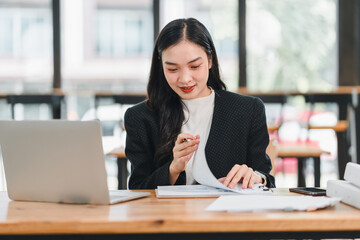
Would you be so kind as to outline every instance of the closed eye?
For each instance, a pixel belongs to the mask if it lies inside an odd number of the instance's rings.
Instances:
[[[191,69],[196,69],[200,67],[202,65],[199,65],[195,66],[191,66]]]
[[[168,69],[168,71],[173,72],[174,72],[178,69]]]

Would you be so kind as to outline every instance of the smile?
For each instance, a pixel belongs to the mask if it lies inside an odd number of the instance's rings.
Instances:
[[[192,87],[180,87],[181,90],[186,93],[192,92],[194,90],[195,86],[190,86]]]

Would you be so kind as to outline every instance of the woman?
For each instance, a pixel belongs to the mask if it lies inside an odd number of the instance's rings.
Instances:
[[[125,128],[127,132],[126,149],[126,155],[132,165],[132,171],[129,182],[129,189],[153,189],[160,185],[189,184],[195,184],[191,169],[194,152],[198,149],[200,141],[206,141],[199,146],[205,146],[206,159],[210,169],[216,178],[225,185],[233,189],[237,183],[242,183],[242,188],[251,188],[254,183],[263,183],[269,187],[275,187],[273,178],[269,173],[271,169],[271,163],[265,151],[269,141],[263,104],[259,99],[228,92],[220,77],[217,55],[211,36],[205,27],[194,18],[175,20],[166,25],[159,35],[155,43],[149,80],[147,88],[148,97],[146,101],[128,109],[125,115]]]

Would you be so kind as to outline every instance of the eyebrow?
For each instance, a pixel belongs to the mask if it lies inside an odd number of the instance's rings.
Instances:
[[[202,58],[203,57],[198,57],[192,60],[187,63],[188,64],[192,63]],[[177,63],[169,62],[170,61],[165,61],[165,64],[170,65],[179,65]]]

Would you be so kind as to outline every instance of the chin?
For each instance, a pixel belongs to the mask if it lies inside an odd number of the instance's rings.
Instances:
[[[183,94],[179,97],[181,97],[181,99],[188,100],[194,99],[195,98],[193,94]]]
[[[183,95],[179,97],[182,97],[180,98],[184,100],[188,100],[193,99],[187,95]]]
[[[177,95],[182,99],[188,100],[193,99],[196,94],[192,93],[194,92],[188,93],[182,92],[181,89],[178,93],[177,91]]]

